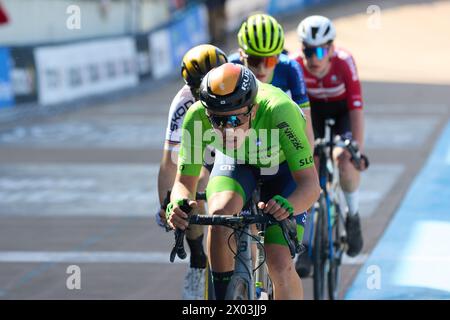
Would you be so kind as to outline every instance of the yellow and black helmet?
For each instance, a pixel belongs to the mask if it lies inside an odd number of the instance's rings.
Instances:
[[[186,84],[192,88],[199,88],[202,79],[210,70],[223,64],[228,61],[226,54],[222,50],[215,46],[208,44],[202,44],[192,48],[183,56],[181,67],[181,74]]]
[[[209,110],[219,112],[225,112],[237,110],[245,106],[250,106],[253,104],[258,91],[258,86],[256,78],[252,72],[246,67],[242,65],[231,63],[226,63],[208,73],[201,82],[199,93],[199,98],[202,104]]]
[[[238,39],[239,45],[247,54],[255,56],[262,56],[262,57],[278,55],[283,51],[284,43],[284,34],[282,26],[278,23],[276,19],[269,15],[265,14],[256,14],[248,17],[248,19],[242,24],[238,33]]]

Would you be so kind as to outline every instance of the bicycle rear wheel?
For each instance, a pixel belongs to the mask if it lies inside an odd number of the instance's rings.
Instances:
[[[249,300],[249,291],[247,280],[239,276],[232,276],[232,277],[229,284],[228,285],[227,292],[225,296],[225,300]]]
[[[326,203],[325,198],[322,193],[318,202],[318,207],[315,208],[316,212],[315,231],[314,237],[313,254],[313,269],[314,267],[313,277],[314,299],[317,300],[323,300],[325,295],[325,287],[326,275],[325,277],[326,269],[326,259],[327,261],[326,253],[327,249],[326,232],[327,232],[326,225]]]

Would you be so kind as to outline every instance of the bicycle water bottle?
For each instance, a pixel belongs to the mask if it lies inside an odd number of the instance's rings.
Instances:
[[[262,286],[263,286],[262,282],[257,282],[255,283],[256,291],[256,299],[259,300],[268,300],[268,295],[266,291],[264,290]]]

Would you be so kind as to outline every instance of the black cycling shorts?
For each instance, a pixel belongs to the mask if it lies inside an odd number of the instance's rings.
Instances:
[[[342,101],[327,102],[323,102],[311,101],[311,112],[312,124],[315,138],[323,138],[325,133],[325,120],[330,118],[335,120],[335,124],[332,130],[332,136],[336,135],[340,135],[345,138],[351,138],[351,129],[349,113],[346,100],[340,100]]]

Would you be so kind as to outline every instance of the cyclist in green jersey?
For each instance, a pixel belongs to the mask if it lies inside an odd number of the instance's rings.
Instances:
[[[192,105],[184,119],[177,174],[172,190],[171,203],[167,212],[167,221],[174,227],[186,229],[188,225],[187,216],[179,207],[182,199],[193,199],[197,188],[198,179],[208,144],[216,149],[216,156],[207,189],[208,214],[230,215],[245,211],[258,181],[262,181],[261,192],[261,202],[257,205],[265,212],[271,214],[278,220],[283,220],[293,213],[296,217],[298,236],[300,240],[303,234],[304,212],[318,199],[320,189],[310,147],[305,131],[306,121],[300,109],[283,91],[270,85],[259,82],[247,67],[231,63],[227,63],[209,72],[202,81],[200,88],[200,100]],[[286,242],[278,225],[271,225],[266,229],[265,244],[269,273],[274,286],[274,299],[303,299],[303,290],[301,281],[296,272]],[[226,244],[231,231],[226,227],[212,226],[208,236],[208,248],[216,296],[219,300],[224,298],[229,279],[233,272],[233,255]],[[196,207],[196,201],[189,200],[190,207]]]

